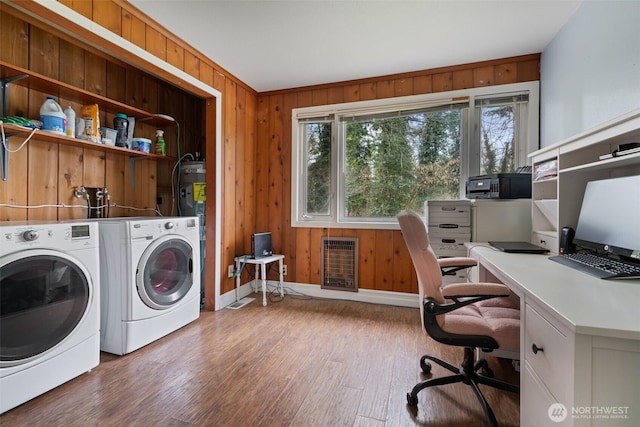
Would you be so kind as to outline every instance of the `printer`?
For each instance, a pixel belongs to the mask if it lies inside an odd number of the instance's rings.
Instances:
[[[531,173],[497,173],[470,177],[466,184],[466,197],[470,199],[510,199],[531,198],[532,181],[532,177]]]

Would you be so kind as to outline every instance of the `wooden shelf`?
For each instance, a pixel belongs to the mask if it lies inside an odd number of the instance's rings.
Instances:
[[[120,147],[96,143],[86,140],[64,136],[45,131],[37,130],[33,137],[38,139],[38,140],[92,149],[108,152],[113,152],[127,155],[131,157],[144,157],[156,160],[163,160],[170,161],[176,159],[172,157],[158,155],[154,153],[146,153],[132,150]],[[26,138],[33,131],[30,128],[2,123],[6,137],[11,137],[21,135]]]
[[[48,94],[72,100],[85,105],[92,104],[98,104],[100,109],[113,114],[120,113],[124,113],[141,121],[147,122],[155,126],[162,127],[174,125],[174,121],[160,115],[148,112],[97,94],[73,86],[5,62],[0,60],[0,80],[4,86],[9,84],[22,86]]]
[[[123,113],[141,122],[145,122],[157,127],[173,126],[177,123],[169,117],[164,115],[145,111],[97,94],[87,91],[8,63],[0,60],[0,103],[2,107],[2,115],[6,114],[6,104],[8,100],[8,88],[12,85],[21,86],[47,94],[67,99],[84,105],[97,104],[100,110],[112,114]],[[154,153],[146,153],[125,148],[97,143],[39,130],[37,130],[33,137],[41,141],[55,142],[55,143],[122,154],[129,156],[132,172],[132,185],[134,185],[133,177],[135,165],[135,160],[146,159],[161,161],[177,161],[176,158],[158,155]],[[10,124],[2,124],[6,137],[19,136],[29,137],[33,129]],[[8,176],[8,149],[3,145],[0,149],[0,171],[4,181]]]

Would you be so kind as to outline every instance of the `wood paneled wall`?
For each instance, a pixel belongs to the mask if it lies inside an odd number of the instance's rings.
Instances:
[[[203,100],[188,97],[178,105],[172,101],[185,95],[185,91],[168,86],[161,90],[155,102],[172,109],[166,112],[180,120],[191,112],[200,122],[182,126],[185,152],[199,146],[205,146],[209,195],[207,202],[207,232],[206,309],[213,309],[213,258],[219,255],[223,268],[221,272],[222,293],[233,290],[234,282],[226,277],[226,265],[232,264],[234,256],[249,253],[251,232],[272,230],[275,251],[285,254],[289,281],[320,284],[320,237],[325,236],[358,236],[360,249],[359,272],[361,288],[415,293],[415,277],[400,231],[296,228],[290,226],[291,108],[382,98],[526,81],[539,80],[539,54],[390,76],[259,94],[226,70],[156,23],[124,0],[59,0],[66,6],[218,90],[222,95],[222,212],[221,247],[214,247],[214,207],[215,124],[209,111],[213,99],[204,100],[209,107],[202,107]],[[6,12],[7,7],[0,3],[1,25],[0,58],[27,68],[31,67],[29,55],[43,55],[43,49],[49,49],[78,71],[69,74],[65,68],[60,79],[72,79],[69,83],[94,90],[108,90],[111,97],[123,96],[126,103],[134,104],[145,98],[140,88],[153,81],[146,73],[137,74],[115,62],[106,60],[90,50],[78,49],[63,39],[48,45],[51,34],[46,34],[34,51],[30,25]],[[11,157],[10,171],[25,174],[30,169],[13,164],[29,165],[47,159],[47,173],[31,174],[32,183],[24,187],[28,174],[11,178],[8,185],[0,184],[0,199],[23,200],[31,203],[41,199],[53,185],[64,197],[77,181],[103,183],[123,197],[138,198],[128,190],[128,163],[122,156],[84,150],[80,153],[68,148],[33,144],[40,154],[22,152]],[[43,101],[17,89],[10,96],[19,98],[23,109],[30,112]],[[155,178],[151,165],[148,170],[136,169],[136,187],[139,180],[159,181],[160,193],[167,190],[168,181]],[[60,61],[38,65],[39,73],[60,72]],[[34,13],[46,16],[46,12],[30,2],[20,2]],[[0,208],[0,221],[15,216]],[[47,211],[46,216],[60,215]]]
[[[539,80],[539,54],[524,56],[375,78],[265,93],[258,95],[256,165],[256,185],[255,190],[256,204],[255,231],[272,231],[274,251],[285,254],[288,267],[288,281],[317,284],[321,281],[320,248],[322,236],[346,236],[359,238],[359,259],[358,266],[359,288],[413,293],[417,292],[417,280],[400,231],[388,230],[305,228],[293,228],[290,221],[291,203],[291,110],[295,108],[438,92],[528,81]]]
[[[0,181],[0,203],[23,206],[46,205],[84,206],[84,200],[73,197],[73,190],[81,186],[107,188],[114,204],[132,207],[111,209],[111,216],[155,216],[157,188],[165,195],[159,208],[168,213],[170,208],[170,174],[175,161],[136,160],[133,170],[126,154],[43,141],[36,134],[22,149],[9,155],[9,175],[7,181]],[[184,127],[183,138],[189,142],[202,135],[201,115],[202,102],[177,90],[171,86],[117,61],[112,61],[94,51],[85,49],[3,10],[0,13],[0,39],[12,41],[0,45],[0,59],[42,75],[150,112],[160,112],[174,116]],[[46,93],[11,83],[9,87],[8,115],[16,115],[39,119],[39,109],[48,94],[55,96],[62,109],[70,105],[79,116],[82,105],[77,99],[66,99],[56,92]],[[0,207],[0,220],[59,220],[85,218],[88,212],[83,208],[53,207],[26,209],[11,207]],[[168,156],[177,157],[177,133],[170,128],[166,132]],[[137,137],[155,138],[155,127],[138,121],[135,128]],[[113,127],[114,111],[100,110],[100,126]],[[23,135],[9,138],[11,150],[15,150],[23,143]]]
[[[162,85],[157,96],[149,98],[150,82],[158,83],[150,75],[152,71],[137,73],[87,47],[79,48],[76,41],[14,9],[10,4],[0,3],[0,59],[103,95],[108,91],[108,96],[149,111],[158,103],[158,111],[176,117],[181,125],[181,153],[201,151],[206,158],[209,193],[207,204],[205,307],[210,310],[214,308],[214,257],[221,256],[223,266],[231,264],[236,253],[244,251],[244,233],[246,221],[253,221],[256,209],[251,197],[255,182],[253,176],[245,179],[247,160],[255,155],[255,130],[256,92],[226,70],[185,43],[124,0],[59,0],[60,3],[216,89],[222,94],[223,105],[222,156],[224,168],[222,182],[223,189],[221,247],[214,247],[215,202],[212,189],[216,186],[214,170],[216,149],[215,100],[200,93],[195,97],[181,87],[184,82]],[[161,212],[167,215],[171,196],[170,178],[173,165],[168,162],[157,162],[136,161],[136,190],[129,189],[129,163],[125,156],[46,144],[35,140],[30,148],[10,156],[10,179],[5,183],[0,182],[0,203],[33,204],[42,200],[68,203],[59,193],[68,198],[69,190],[81,182],[86,186],[107,186],[113,198],[120,203],[135,206],[155,206],[157,181],[157,195],[162,196]],[[31,94],[25,89],[17,86],[11,89],[10,114],[28,114],[39,109],[44,94]],[[31,218],[52,219],[81,215],[79,210],[64,214],[53,209],[27,211],[0,207],[0,220]],[[56,26],[78,31],[73,22],[52,16],[47,10],[32,2],[16,1],[15,3],[46,20],[56,18]],[[54,53],[52,64],[31,68],[30,52],[46,61],[49,54]],[[223,292],[233,289],[233,283],[226,279],[226,267],[222,273]],[[115,210],[114,216],[141,215],[138,211]],[[146,66],[132,55],[127,60],[144,71]],[[41,164],[39,174],[34,167],[29,181],[27,164]],[[46,34],[43,41],[33,40],[40,33]],[[166,132],[167,146],[171,147],[171,134]],[[48,170],[43,169],[42,159],[47,159]],[[11,148],[19,143],[11,139]],[[237,203],[242,207],[237,213],[235,208]],[[171,75],[164,75],[167,80],[172,81]],[[76,71],[69,73],[69,64]]]

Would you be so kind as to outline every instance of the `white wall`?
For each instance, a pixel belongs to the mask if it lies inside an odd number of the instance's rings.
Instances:
[[[541,58],[541,112],[540,145],[545,147],[636,109],[640,108],[640,0],[585,0],[569,21],[543,51]]]

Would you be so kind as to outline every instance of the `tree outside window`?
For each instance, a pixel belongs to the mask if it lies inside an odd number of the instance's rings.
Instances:
[[[465,183],[468,176],[512,172],[527,163],[527,153],[537,148],[537,83],[506,85],[502,93],[486,88],[452,92],[450,98],[437,98],[438,94],[353,103],[293,110],[294,139],[293,159],[295,163],[292,178],[295,204],[292,208],[292,224],[315,226],[355,225],[395,223],[395,215],[402,210],[423,211],[426,200],[455,200],[464,195]],[[530,95],[533,91],[535,104],[530,107]]]

